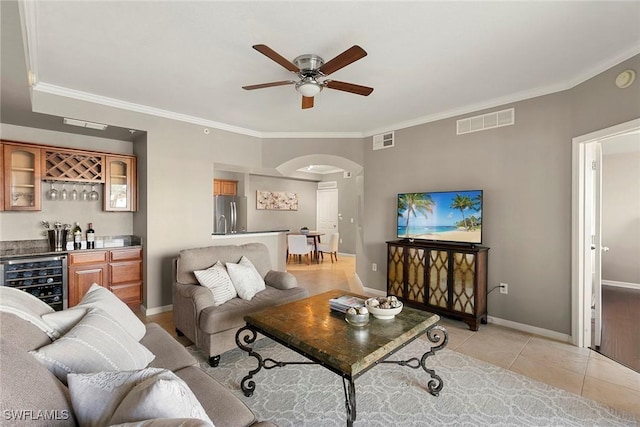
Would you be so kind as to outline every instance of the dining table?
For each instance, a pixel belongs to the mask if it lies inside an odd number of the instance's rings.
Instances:
[[[321,237],[326,234],[321,232],[315,231],[304,232],[296,231],[298,232],[293,232],[288,232],[287,235],[304,235],[309,238],[313,238],[314,251],[313,252],[313,258],[316,263],[319,263],[318,245],[321,241]],[[287,250],[287,260],[288,258],[288,248]]]

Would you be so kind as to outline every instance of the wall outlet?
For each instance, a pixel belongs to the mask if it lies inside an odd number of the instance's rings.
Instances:
[[[377,271],[377,265],[376,263],[372,263],[372,271],[375,271],[373,272]]]
[[[503,294],[508,294],[508,284],[504,283],[500,283],[500,293]]]

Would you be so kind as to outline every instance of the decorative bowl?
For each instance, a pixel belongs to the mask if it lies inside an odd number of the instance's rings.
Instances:
[[[392,319],[403,310],[403,304],[399,301],[396,302],[400,304],[398,307],[390,308],[380,308],[379,305],[380,299],[384,298],[382,297],[378,298],[370,298],[365,301],[365,304],[368,310],[372,315],[378,319],[387,320]],[[376,300],[378,302],[378,306],[372,306],[372,300]]]
[[[309,233],[309,229],[305,227],[300,229],[300,233],[305,235]]]
[[[354,314],[346,312],[345,317],[346,322],[354,326],[364,326],[368,324],[369,320],[369,313],[361,314]]]

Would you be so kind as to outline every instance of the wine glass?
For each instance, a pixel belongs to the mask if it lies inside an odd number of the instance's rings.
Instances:
[[[89,197],[91,201],[97,201],[99,198],[99,194],[95,189],[93,183],[91,186],[91,192],[89,193]]]
[[[58,196],[58,190],[55,189],[53,182],[49,182],[51,187],[47,194],[49,200],[57,200]]]
[[[71,193],[70,191],[70,199],[74,201],[78,200],[78,193],[75,187],[77,186],[74,183],[73,186]]]
[[[85,201],[89,200],[89,193],[86,188],[86,185],[83,184],[83,190],[81,194],[81,198],[84,202]]]
[[[65,183],[63,183],[62,186],[62,191],[60,192],[60,196],[62,200],[67,200],[68,197],[68,193],[65,187]]]

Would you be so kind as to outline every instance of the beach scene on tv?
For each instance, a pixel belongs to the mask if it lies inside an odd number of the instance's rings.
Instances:
[[[474,190],[472,191],[432,192],[398,194],[397,220],[397,238],[421,239],[466,243],[481,243],[482,217],[482,190]]]

